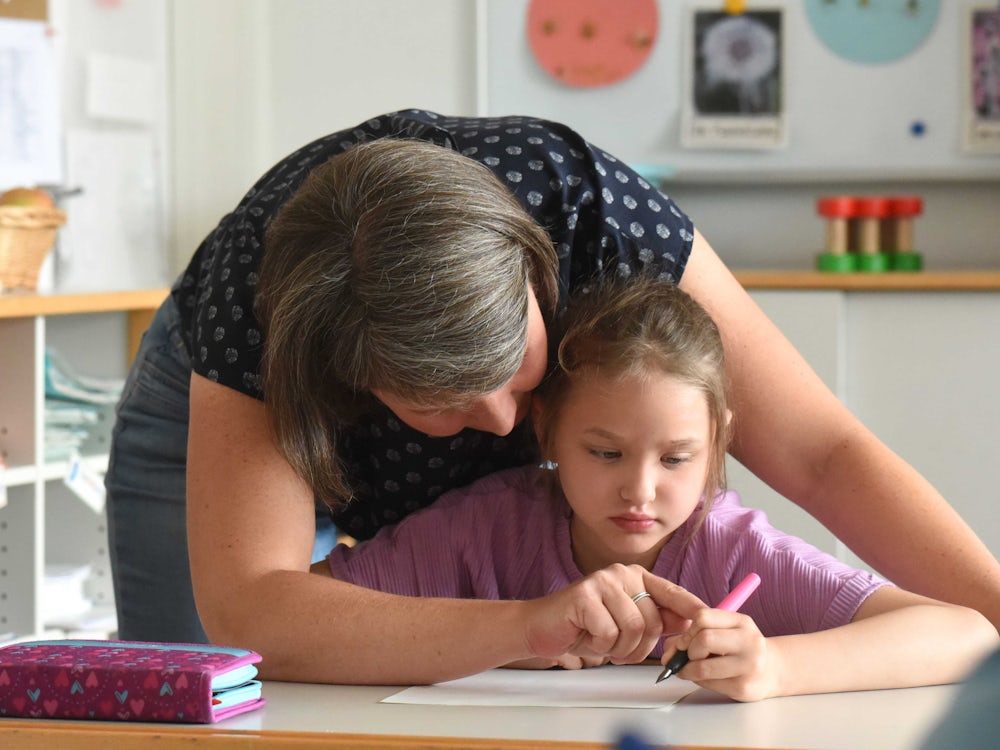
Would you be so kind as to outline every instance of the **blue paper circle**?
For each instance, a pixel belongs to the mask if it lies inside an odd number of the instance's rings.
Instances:
[[[866,64],[875,64],[895,61],[913,52],[931,33],[936,23],[940,8],[938,0],[869,0],[865,2],[858,0],[805,0],[805,6],[807,17],[814,32],[832,52],[850,61]]]

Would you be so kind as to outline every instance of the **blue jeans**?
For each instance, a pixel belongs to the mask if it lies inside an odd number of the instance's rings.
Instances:
[[[194,605],[186,537],[186,460],[191,362],[180,332],[180,316],[174,301],[169,297],[158,311],[143,339],[117,408],[106,480],[109,546],[118,620],[119,639],[198,643],[208,641]],[[328,516],[318,509],[314,560],[322,558],[336,542],[336,532]]]

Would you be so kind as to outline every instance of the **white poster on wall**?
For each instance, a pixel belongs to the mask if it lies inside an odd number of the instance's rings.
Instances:
[[[17,19],[0,19],[0,191],[15,186],[29,186],[60,183],[62,179],[60,151],[60,127],[52,42],[47,32],[48,26],[45,22]]]
[[[83,190],[65,203],[68,219],[60,238],[56,271],[57,287],[60,291],[71,291],[148,288],[162,285],[167,277],[166,268],[160,161],[152,134],[147,131],[98,130],[77,128],[67,131],[67,181]]]

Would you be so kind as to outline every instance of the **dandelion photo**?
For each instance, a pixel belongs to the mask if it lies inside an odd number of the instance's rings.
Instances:
[[[780,111],[781,43],[781,13],[776,11],[746,12],[738,15],[719,11],[699,11],[694,17],[695,50],[693,92],[695,109],[699,114],[712,116],[774,114]]]

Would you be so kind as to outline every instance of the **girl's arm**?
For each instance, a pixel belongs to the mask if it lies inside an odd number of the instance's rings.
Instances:
[[[188,542],[195,597],[202,622],[212,642],[254,649],[262,654],[261,674],[270,679],[310,682],[373,684],[416,684],[455,678],[531,656],[555,657],[574,647],[582,654],[595,650],[628,660],[647,636],[645,617],[591,620],[591,612],[569,588],[543,600],[520,602],[417,598],[389,595],[310,573],[310,560],[315,531],[313,494],[274,447],[263,403],[193,374],[188,459]],[[704,605],[695,597],[659,578],[640,576],[640,582],[629,580],[628,585],[644,585],[660,605],[688,618]],[[619,590],[615,607],[635,609],[629,591]],[[550,606],[557,595],[562,607]]]
[[[680,284],[709,311],[722,332],[727,355],[736,431],[730,452],[771,487],[808,511],[885,577],[910,590],[938,599],[973,607],[1000,627],[1000,564],[957,513],[921,475],[891,451],[848,412],[734,278],[701,235],[696,233],[692,254]]]
[[[737,700],[750,701],[785,695],[908,687],[957,682],[1000,644],[996,629],[978,612],[964,607],[942,603],[886,585],[867,597],[850,624],[814,633],[764,638],[749,616],[707,609],[697,616],[688,634],[669,645],[687,646],[690,662],[678,675]]]

